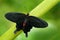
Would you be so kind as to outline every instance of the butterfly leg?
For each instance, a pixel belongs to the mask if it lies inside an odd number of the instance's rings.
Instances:
[[[16,30],[14,32],[15,34],[22,29],[20,28],[16,25]]]
[[[14,32],[15,34],[19,31],[22,30],[17,28]]]
[[[15,30],[14,32],[16,35],[17,30]]]

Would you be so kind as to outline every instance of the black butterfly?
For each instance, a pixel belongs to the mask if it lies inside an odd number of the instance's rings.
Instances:
[[[26,15],[22,13],[15,13],[17,12],[13,13],[15,12],[9,12],[11,13],[7,13],[5,16],[7,19],[11,21],[16,23],[16,30],[13,32],[16,33],[18,31],[23,30],[26,35],[27,38],[28,34],[27,34],[30,30],[30,28],[31,30],[33,26],[37,28],[44,28],[48,26],[48,23],[43,20],[33,16],[29,16],[29,13],[26,14],[28,15]]]

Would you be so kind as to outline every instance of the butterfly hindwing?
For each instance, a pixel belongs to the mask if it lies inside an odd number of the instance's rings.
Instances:
[[[7,13],[5,16],[7,19],[13,22],[19,21],[18,20],[18,19],[23,20],[26,15],[22,13],[15,13],[17,12],[13,13],[15,12],[9,12],[11,13]]]
[[[43,20],[33,16],[28,17],[30,18],[30,21],[33,26],[39,28],[43,28],[48,26],[47,22],[46,22]]]

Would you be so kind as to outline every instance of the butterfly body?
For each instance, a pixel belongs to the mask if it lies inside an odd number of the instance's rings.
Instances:
[[[26,38],[28,36],[28,32],[32,29],[33,26],[37,28],[44,28],[48,26],[47,22],[46,22],[43,20],[33,16],[29,16],[29,13],[26,15],[22,13],[7,13],[5,16],[7,19],[11,21],[16,23],[16,29],[14,33],[16,33],[18,31],[23,30],[26,35]]]

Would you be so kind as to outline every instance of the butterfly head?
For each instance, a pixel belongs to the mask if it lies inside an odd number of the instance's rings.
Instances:
[[[29,16],[29,13],[27,13],[27,16]]]

